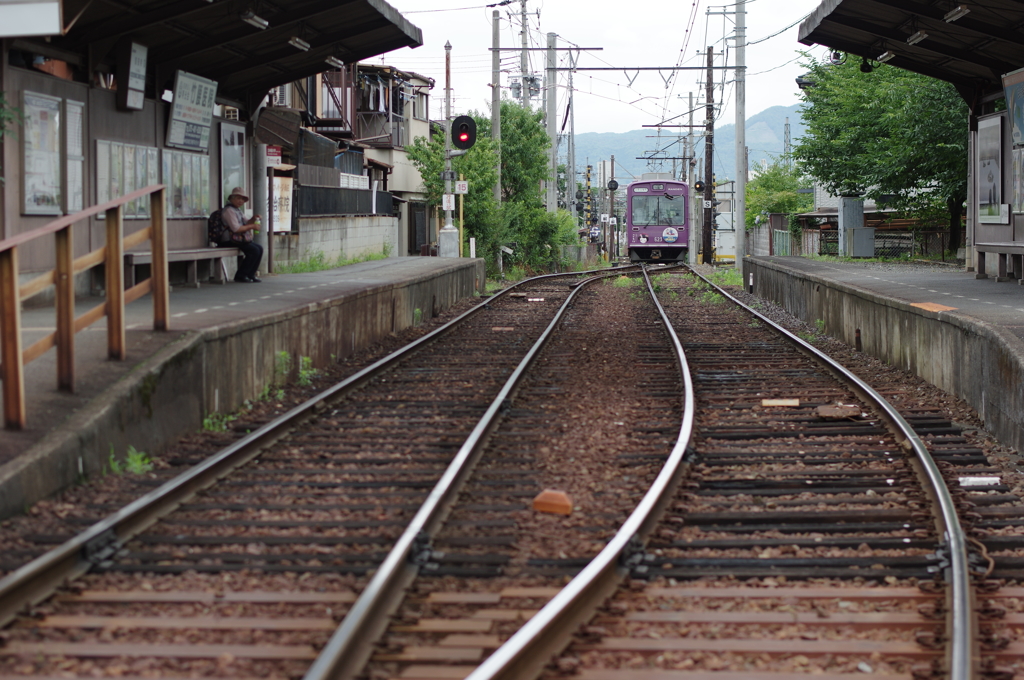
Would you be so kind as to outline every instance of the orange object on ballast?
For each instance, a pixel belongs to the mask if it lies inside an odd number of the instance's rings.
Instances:
[[[552,489],[545,489],[533,499],[533,507],[534,511],[568,515],[572,513],[573,506],[570,497],[563,491]]]

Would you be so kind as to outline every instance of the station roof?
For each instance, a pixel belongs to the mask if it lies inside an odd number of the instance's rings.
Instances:
[[[95,2],[91,0],[64,0],[64,21],[72,25],[65,35],[51,38],[50,43],[59,49],[88,56],[90,72],[111,55],[119,41],[126,39],[148,46],[148,74],[155,77],[157,98],[179,69],[218,81],[218,100],[252,103],[262,98],[269,89],[331,69],[325,60],[331,57],[348,64],[406,46],[422,46],[422,32],[383,0],[254,0],[250,2],[231,0],[119,0],[115,2]]]
[[[799,41],[807,45],[818,44],[875,61],[886,52],[894,53],[887,63],[900,68],[953,83],[968,102],[977,101],[978,96],[1002,89],[1000,76],[1024,66],[1024,4],[1017,0],[986,0],[982,3],[953,0],[824,0],[799,27]],[[964,14],[958,8],[970,10]],[[913,35],[916,42],[908,43]]]

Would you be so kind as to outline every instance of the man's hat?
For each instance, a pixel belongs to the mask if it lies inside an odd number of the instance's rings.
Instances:
[[[248,195],[247,195],[242,187],[234,187],[228,197],[229,199],[235,196],[239,196],[246,201],[250,200]]]

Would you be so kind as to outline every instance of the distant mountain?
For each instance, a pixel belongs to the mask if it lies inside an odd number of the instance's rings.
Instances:
[[[652,172],[646,161],[637,159],[645,157],[660,143],[658,139],[648,138],[657,132],[653,127],[619,133],[584,133],[576,135],[576,148],[577,170],[581,173],[588,162],[594,165],[615,155],[617,177],[639,176],[645,172]],[[785,120],[788,116],[791,129],[791,139],[793,144],[804,134],[804,125],[798,110],[801,105],[795,104],[789,107],[777,106],[771,107],[748,118],[746,128],[746,144],[749,150],[749,163],[751,169],[782,154],[784,149]],[[719,180],[732,179],[735,175],[735,124],[716,125],[715,134],[715,174]],[[668,149],[662,156],[681,156],[682,147],[673,135],[663,133],[661,146]],[[703,140],[697,143],[696,156],[702,161],[705,155]],[[661,172],[671,172],[672,161],[664,161]]]

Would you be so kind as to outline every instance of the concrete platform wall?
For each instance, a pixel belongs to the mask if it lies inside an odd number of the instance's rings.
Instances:
[[[201,429],[204,417],[213,412],[230,413],[281,377],[274,374],[277,352],[288,352],[294,371],[303,355],[313,358],[313,367],[321,367],[367,347],[393,333],[447,309],[461,298],[472,296],[485,281],[483,260],[462,260],[443,271],[369,289],[349,295],[200,331],[183,337],[140,364],[131,373],[16,460],[0,467],[0,518],[23,512],[33,503],[103,470],[112,452],[121,459],[129,445],[158,457],[181,435]]]
[[[881,360],[913,373],[942,389],[963,399],[976,409],[990,431],[1003,442],[1019,451],[1024,451],[1024,342],[1003,329],[952,311],[934,312],[915,307],[903,301],[877,295],[854,287],[793,270],[773,262],[748,260],[746,266],[753,275],[755,294],[782,306],[795,316],[810,323],[823,319],[826,333],[856,348],[859,330],[861,350]]]

